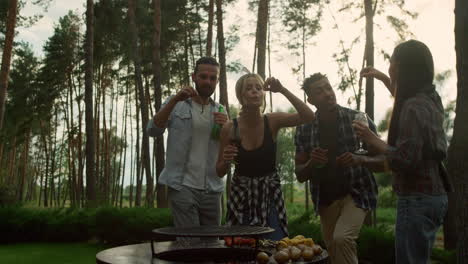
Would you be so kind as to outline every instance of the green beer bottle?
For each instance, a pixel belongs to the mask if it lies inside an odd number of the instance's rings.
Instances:
[[[213,140],[217,140],[219,139],[222,126],[220,124],[216,123],[214,123],[214,124],[211,131],[211,137]],[[223,107],[221,104],[218,109],[218,112],[222,113],[224,112]]]

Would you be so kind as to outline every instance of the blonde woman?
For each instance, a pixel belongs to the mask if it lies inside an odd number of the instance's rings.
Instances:
[[[218,176],[223,177],[230,168],[231,164],[235,164],[235,171],[230,188],[230,197],[228,198],[227,223],[231,225],[247,225],[268,226],[274,228],[275,232],[265,237],[270,239],[279,240],[288,234],[287,227],[287,218],[283,200],[279,176],[276,169],[276,137],[280,128],[296,126],[313,121],[315,117],[313,111],[304,103],[283,86],[276,78],[268,78],[265,82],[258,74],[246,74],[239,79],[236,84],[236,96],[241,106],[239,117],[229,121],[222,128],[220,139],[220,148],[216,167]],[[282,94],[288,99],[297,111],[297,113],[278,112],[263,114],[266,91]]]

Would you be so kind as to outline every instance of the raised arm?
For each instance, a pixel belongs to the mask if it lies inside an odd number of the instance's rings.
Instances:
[[[363,77],[370,78],[368,77],[374,78],[383,82],[393,97],[395,94],[395,88],[396,87],[392,86],[390,78],[385,74],[382,72],[378,70],[373,67],[365,67],[367,68],[363,68],[360,73],[360,76]]]
[[[310,123],[315,119],[315,115],[313,111],[300,99],[293,94],[280,83],[280,81],[272,77],[265,80],[264,91],[271,91],[275,93],[280,93],[284,95],[291,103],[295,109],[296,109],[297,113],[286,113],[282,112],[274,113],[270,114],[271,119],[272,123],[272,128],[276,130],[275,133],[279,129],[283,127],[291,127],[300,125],[306,123]]]
[[[169,100],[156,114],[153,118],[153,121],[156,126],[160,128],[165,128],[167,125],[168,120],[171,113],[175,106],[179,101],[183,101],[190,97],[194,96],[198,93],[191,87],[187,86],[178,92],[176,95],[169,99]]]

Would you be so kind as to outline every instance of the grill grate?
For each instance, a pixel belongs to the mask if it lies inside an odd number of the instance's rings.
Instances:
[[[269,227],[251,226],[197,226],[195,227],[184,227],[180,228],[170,227],[155,229],[151,232],[160,235],[178,237],[213,237],[236,236],[258,236],[270,233],[275,230]]]

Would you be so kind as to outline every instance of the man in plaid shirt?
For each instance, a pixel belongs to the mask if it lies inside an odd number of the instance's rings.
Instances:
[[[352,122],[357,111],[346,108],[337,104],[335,94],[326,76],[319,72],[305,79],[302,87],[307,95],[309,103],[317,107],[316,118],[314,122],[297,127],[295,139],[296,149],[296,174],[300,183],[310,179],[312,197],[316,210],[320,216],[322,233],[325,242],[329,251],[332,264],[339,263],[358,263],[356,245],[355,241],[368,211],[376,207],[377,186],[373,175],[367,168],[360,166],[362,157],[352,153],[359,148],[359,140],[353,131]],[[369,128],[375,132],[375,124],[369,119]]]

